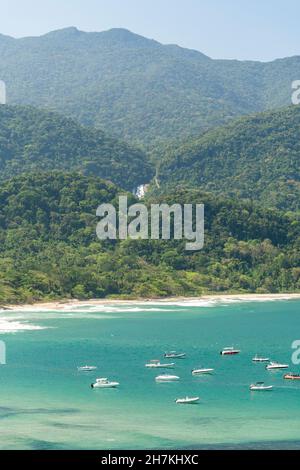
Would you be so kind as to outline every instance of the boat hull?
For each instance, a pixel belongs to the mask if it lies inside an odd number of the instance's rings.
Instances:
[[[196,370],[192,370],[192,375],[194,376],[206,374],[210,374],[214,372],[214,369],[194,369]]]
[[[92,388],[117,388],[119,385],[119,383],[115,382],[117,383],[105,384],[98,384],[96,383],[91,385]]]
[[[156,382],[174,382],[179,380],[180,378],[177,376],[158,376],[155,378]]]
[[[254,387],[250,386],[250,390],[253,391],[269,391],[273,390],[273,386],[258,387],[254,386],[252,386]]]
[[[279,370],[288,369],[289,367],[287,364],[286,366],[284,365],[280,366],[266,366],[266,369],[269,370]]]
[[[175,364],[173,363],[169,363],[171,364],[146,364],[145,366],[146,368],[159,369],[167,369],[174,368]]]
[[[221,351],[220,354],[224,356],[229,355],[236,355],[240,353],[240,351]]]
[[[167,359],[184,359],[186,358],[186,354],[176,354],[174,355],[170,354],[166,354],[163,356]]]
[[[199,397],[194,397],[196,398],[184,399],[178,399],[176,400],[176,404],[196,404],[198,403],[200,399]]]

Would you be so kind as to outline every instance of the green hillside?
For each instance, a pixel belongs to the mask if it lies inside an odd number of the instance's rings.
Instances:
[[[261,209],[250,203],[237,202],[196,191],[180,191],[163,198],[164,202],[205,203],[206,235],[204,249],[198,252],[185,252],[185,241],[151,241],[145,240],[99,241],[95,234],[97,220],[95,213],[99,204],[105,202],[116,203],[120,188],[93,176],[53,172],[18,177],[1,184],[0,191],[0,298],[1,303],[72,297],[81,298],[116,296],[128,298],[197,295],[208,292],[275,292],[300,290],[300,244],[299,233],[300,223],[294,215],[286,216],[277,211]],[[136,200],[129,193],[129,202]]]
[[[172,186],[179,183],[185,185],[236,197],[248,198],[259,201],[263,206],[276,207],[286,210],[299,210],[300,198],[300,107],[293,106],[280,111],[270,112],[242,118],[225,126],[209,132],[197,139],[190,139],[184,144],[176,148],[169,148],[163,160],[159,170],[159,179],[162,186]]]
[[[6,179],[18,174],[39,171],[60,170],[69,171],[76,170],[86,174],[93,174],[112,181],[131,191],[141,184],[149,181],[154,173],[145,154],[141,151],[133,148],[125,143],[109,137],[101,131],[81,126],[73,120],[65,118],[57,114],[28,107],[0,106],[0,179]]]
[[[94,125],[127,141],[142,143],[153,150],[162,142],[181,139],[193,135],[198,135],[209,128],[223,124],[234,117],[288,105],[291,101],[291,83],[300,76],[300,56],[264,63],[252,61],[214,60],[199,52],[182,48],[175,45],[163,45],[156,41],[144,38],[123,29],[115,29],[98,33],[86,33],[73,28],[66,28],[43,36],[18,39],[0,35],[0,76],[7,84],[8,100],[10,104],[30,105],[54,109],[80,120],[82,124]]]

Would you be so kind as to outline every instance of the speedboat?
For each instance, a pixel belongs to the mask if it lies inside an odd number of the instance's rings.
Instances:
[[[173,368],[175,365],[175,363],[160,363],[160,361],[158,360],[151,360],[150,363],[145,364],[145,367],[148,368]]]
[[[269,362],[270,360],[270,358],[265,357],[261,357],[256,355],[256,356],[252,358],[253,363],[254,362],[258,362],[260,363],[265,362]]]
[[[298,374],[288,373],[283,376],[284,379],[295,380],[300,380],[300,375]]]
[[[87,372],[96,370],[98,368],[95,366],[91,366],[85,365],[87,366],[81,366],[77,368],[79,370],[77,371],[82,371]]]
[[[193,369],[192,371],[192,375],[194,375],[209,374],[211,373],[215,370],[212,368],[200,368],[198,369]]]
[[[98,378],[94,384],[91,384],[91,387],[94,388],[115,388],[119,386],[119,383],[114,381],[110,381],[106,378]]]
[[[175,400],[176,404],[194,404],[199,402],[200,398],[198,397],[186,397],[184,398],[180,398]]]
[[[154,379],[158,382],[172,382],[177,381],[181,378],[179,376],[173,375],[163,374],[158,376]]]
[[[253,391],[269,391],[273,389],[273,386],[271,385],[268,386],[263,383],[265,382],[258,382],[255,384],[251,384],[250,386],[250,390]]]
[[[271,363],[266,366],[267,371],[268,370],[274,370],[281,369],[285,369],[289,368],[289,365],[287,364],[282,364],[275,362],[269,362]]]
[[[172,352],[168,352],[164,354],[164,357],[170,359],[182,359],[186,357],[186,353],[178,353],[175,351],[170,351]]]
[[[223,350],[219,353],[222,355],[235,355],[240,353],[240,350],[236,349],[235,349],[232,347],[225,347],[227,348],[223,348]]]

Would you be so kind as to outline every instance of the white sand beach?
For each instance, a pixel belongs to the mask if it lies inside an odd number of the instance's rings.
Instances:
[[[127,299],[97,299],[81,300],[75,299],[44,302],[36,302],[32,304],[6,305],[3,307],[12,310],[63,310],[69,307],[99,306],[106,305],[118,305],[122,304],[126,305],[137,304],[143,305],[151,303],[156,304],[174,304],[183,303],[197,305],[197,302],[201,303],[206,302],[222,302],[226,303],[235,302],[260,302],[284,300],[300,300],[300,293],[282,293],[278,294],[220,294],[204,295],[200,297],[181,297],[159,298],[135,299],[125,300]]]

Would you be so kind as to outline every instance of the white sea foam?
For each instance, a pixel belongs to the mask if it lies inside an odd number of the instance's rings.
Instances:
[[[204,300],[196,299],[194,300],[189,300],[169,301],[165,301],[163,302],[163,306],[169,307],[181,307],[185,308],[192,307],[215,307],[215,306],[220,304],[220,301],[214,299],[212,300]],[[158,308],[154,308],[153,310],[158,311],[175,311],[175,309]],[[162,306],[162,304],[154,304],[154,303],[151,305],[158,305]],[[179,311],[178,308],[176,308],[177,313]],[[147,311],[151,311],[152,309],[147,309]],[[145,308],[141,310],[145,311]]]
[[[169,308],[162,308],[162,304],[157,304],[153,303],[149,309],[149,302],[145,303],[138,303],[138,306],[134,306],[131,304],[109,304],[111,305],[103,304],[96,305],[90,304],[91,305],[70,306],[66,305],[61,309],[55,311],[59,312],[62,319],[64,314],[72,314],[75,318],[77,314],[85,313],[87,317],[91,317],[91,314],[95,313],[104,314],[110,313],[145,312],[173,312],[175,309]],[[171,302],[167,307],[174,306]],[[104,318],[112,318],[111,316]],[[52,309],[51,312],[55,312]]]
[[[4,320],[13,323],[18,322],[27,324],[27,322],[34,322],[42,320],[56,320],[72,318],[85,319],[93,318],[96,319],[108,319],[113,318],[112,315],[102,315],[104,314],[97,315],[96,312],[90,313],[84,310],[73,312],[75,311],[47,310],[38,310],[32,311],[28,310],[24,310],[20,311],[16,311],[5,317],[1,317],[0,321]],[[39,329],[43,329],[49,327],[39,327]]]
[[[120,313],[127,312],[167,312],[174,311],[174,309],[171,309],[161,308],[161,305],[156,307],[148,308],[147,309],[148,305],[147,303],[147,308],[145,303],[145,307],[141,306],[136,306],[136,307],[128,305],[124,305],[120,306],[121,305],[111,306],[109,307],[105,305],[101,306],[94,306],[89,310],[94,311],[107,313],[112,312]]]
[[[1,318],[0,321],[0,334],[15,333],[21,331],[37,330],[41,330],[47,328],[38,325],[34,325],[26,322],[25,323],[20,321],[9,320]]]
[[[119,314],[134,313],[160,312],[162,313],[183,311],[188,308],[203,309],[229,306],[233,304],[257,302],[265,302],[291,300],[297,296],[293,297],[288,294],[279,294],[275,296],[269,295],[255,295],[251,294],[249,295],[233,296],[229,295],[198,298],[171,300],[160,300],[141,301],[115,302],[108,303],[99,301],[99,304],[94,301],[85,303],[53,305],[36,306],[16,307],[9,311],[5,310],[0,310],[5,316],[1,319],[8,320],[20,320],[21,323],[28,320],[33,321],[42,319],[45,320],[70,318],[103,319],[109,319],[118,318]],[[26,325],[27,327],[22,329],[35,329],[34,325]],[[15,327],[19,330],[22,328]]]
[[[95,311],[92,315],[92,313],[88,313],[85,311],[80,311],[75,313],[73,312],[64,312],[64,315],[59,312],[57,312],[56,316],[54,316],[50,317],[56,320],[59,319],[66,319],[70,318],[75,319],[87,319],[85,320],[92,319],[101,320],[118,318],[118,317],[111,315],[104,315],[101,311],[101,314],[97,314]]]
[[[208,299],[197,299],[173,301],[164,301],[163,304],[168,306],[170,305],[174,306],[187,307],[207,307],[226,306],[226,305],[242,303],[265,302],[285,301],[291,299],[290,296],[282,294],[282,296],[274,297],[258,297],[248,297],[244,296],[233,298],[227,297],[229,298],[224,297]]]

